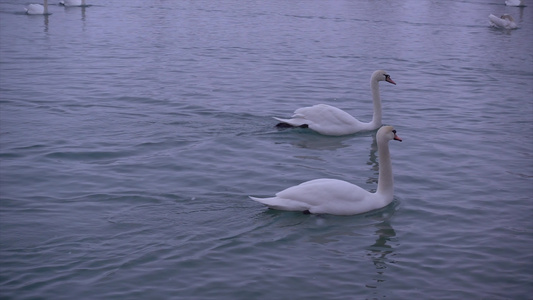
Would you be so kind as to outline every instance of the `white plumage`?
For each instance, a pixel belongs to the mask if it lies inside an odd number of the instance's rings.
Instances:
[[[275,197],[265,198],[249,197],[253,200],[266,205],[270,208],[274,209],[290,211],[300,211],[318,214],[351,215],[358,214],[381,208],[392,202],[393,198],[393,182],[392,167],[388,144],[389,140],[401,140],[392,126],[383,126],[377,133],[377,140],[379,164],[379,174],[377,191],[373,193],[367,191],[356,185],[345,181],[334,179],[317,179],[305,182],[289,188],[277,193]]]
[[[382,120],[381,101],[379,91],[379,81],[386,81],[393,84],[396,84],[384,70],[376,70],[371,77],[371,88],[373,97],[374,111],[372,121],[368,123],[361,122],[346,112],[336,107],[324,104],[320,104],[308,107],[298,108],[294,113],[291,119],[273,118],[281,122],[278,126],[283,125],[298,127],[307,127],[321,134],[337,136],[352,134],[362,131],[367,131],[379,128],[382,124]]]
[[[44,15],[48,14],[48,9],[47,0],[44,0],[43,5],[39,4],[29,4],[26,8],[25,6],[26,14],[33,15]]]
[[[524,0],[506,0],[505,3],[508,6],[516,6],[521,7],[526,6]]]
[[[518,27],[513,18],[508,14],[504,14],[500,17],[498,17],[490,13],[489,17],[490,23],[491,21],[491,26],[498,28],[507,29],[514,29],[518,28]]]
[[[60,1],[59,4],[68,7],[85,6],[85,0],[62,0],[64,1]]]

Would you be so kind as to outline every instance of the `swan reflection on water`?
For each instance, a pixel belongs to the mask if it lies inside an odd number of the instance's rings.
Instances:
[[[368,237],[373,236],[375,239],[373,243],[363,248],[364,256],[371,262],[374,267],[371,272],[366,273],[365,287],[375,289],[379,289],[381,285],[385,283],[387,278],[386,273],[390,265],[396,263],[395,254],[395,249],[400,243],[397,234],[390,221],[395,212],[398,208],[398,202],[394,201],[392,204],[385,208],[363,215],[364,220],[374,223],[356,227],[350,226],[342,221],[343,224],[336,224],[335,230],[329,230],[321,234],[317,234],[310,236],[310,242],[322,244],[323,245],[336,242],[350,240],[354,245],[359,244]],[[332,216],[313,216],[317,219],[317,223],[330,223]],[[341,251],[336,247],[335,255],[353,256],[353,253]],[[374,233],[370,236],[366,234],[371,226],[375,227]],[[359,268],[356,271],[360,277],[363,269]],[[354,222],[353,218],[350,223]],[[361,233],[365,230],[365,234]],[[378,293],[378,290],[373,293]]]
[[[78,10],[76,9],[81,9],[81,20],[84,21],[86,20],[86,8],[90,7],[91,5],[86,4],[85,0],[66,0],[64,1],[60,1],[59,6],[63,6],[66,12],[75,12]]]
[[[394,255],[394,247],[389,243],[392,242],[398,243],[398,239],[396,237],[396,233],[394,229],[388,221],[385,221],[379,224],[376,224],[377,229],[375,233],[377,237],[375,243],[367,248],[367,256],[370,258],[374,265],[376,270],[376,274],[365,286],[369,288],[378,288],[379,283],[385,282],[385,271],[388,265],[396,261],[390,257]]]
[[[368,184],[377,184],[378,182],[379,169],[379,165],[377,153],[378,148],[377,145],[376,136],[374,133],[373,138],[373,140],[370,148],[369,159],[367,163],[371,168],[372,171],[374,171],[374,176],[370,176],[366,182]]]
[[[44,32],[47,33],[49,29],[49,16],[53,14],[48,10],[48,1],[44,0],[43,4],[30,4],[23,8],[26,10],[23,14],[31,16],[43,16],[44,22]],[[86,8],[92,6],[85,4],[85,0],[73,1],[62,1],[57,5],[64,6],[66,11],[71,8],[81,8],[81,20],[85,22],[86,16]]]
[[[354,137],[352,136],[344,136],[338,137],[326,136],[315,134],[308,134],[310,135],[305,135],[297,141],[290,143],[296,147],[305,149],[324,150],[335,150],[343,148],[350,146],[344,142]]]
[[[353,138],[353,136],[343,136],[339,137],[323,136],[314,134],[307,137],[299,140],[290,144],[294,146],[299,148],[319,150],[335,150],[343,148],[350,146],[351,145],[345,144],[346,141]],[[370,166],[370,170],[374,171],[373,176],[368,177],[366,184],[378,184],[379,167],[379,163],[377,154],[377,150],[376,131],[372,135],[372,142],[370,146],[369,158],[366,164]],[[321,160],[318,156],[314,159]]]

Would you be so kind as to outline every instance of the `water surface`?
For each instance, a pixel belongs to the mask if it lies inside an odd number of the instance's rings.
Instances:
[[[384,299],[529,299],[533,291],[533,205],[533,118],[533,16],[530,8],[505,7],[503,1],[244,1],[89,1],[89,8],[49,7],[50,16],[24,16],[24,1],[0,0],[0,296],[5,299]],[[394,125],[404,142],[390,142],[396,191],[394,203],[378,211],[346,217],[270,211],[247,196],[268,196],[304,181],[323,177],[343,179],[373,191],[377,186],[378,162],[372,131],[344,137],[325,137],[304,129],[277,131],[272,116],[287,117],[298,107],[321,103],[338,106],[365,122],[372,118],[369,76],[376,69],[386,69],[397,85],[381,83],[384,123]],[[489,27],[488,14],[512,14],[521,28],[505,32]]]

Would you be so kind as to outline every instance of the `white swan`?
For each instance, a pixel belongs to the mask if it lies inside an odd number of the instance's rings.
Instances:
[[[392,167],[388,144],[391,139],[402,141],[396,134],[396,132],[392,126],[383,126],[377,133],[377,140],[379,163],[379,174],[377,191],[374,193],[369,192],[356,185],[341,180],[333,179],[318,179],[305,182],[299,185],[288,188],[276,194],[276,197],[266,198],[249,197],[253,200],[264,204],[273,209],[292,211],[302,211],[306,213],[343,215],[351,215],[358,214],[381,208],[392,202],[393,198],[393,182]]]
[[[86,0],[62,0],[64,1],[60,1],[59,4],[60,5],[68,7],[73,7],[86,6],[85,1]]]
[[[26,14],[35,15],[47,15],[48,13],[48,9],[47,0],[44,0],[43,5],[39,4],[29,4],[26,8],[25,6]]]
[[[509,29],[514,29],[518,28],[518,27],[513,18],[508,14],[504,14],[500,17],[498,17],[490,13],[489,17],[490,23],[491,21],[491,26],[498,28]]]
[[[517,6],[521,7],[526,6],[524,0],[506,0],[505,3],[508,6]]]
[[[361,122],[346,112],[338,108],[324,104],[320,104],[309,107],[305,107],[297,109],[291,119],[273,118],[279,121],[278,127],[300,127],[309,128],[319,133],[326,135],[332,135],[337,136],[351,134],[361,131],[367,131],[379,128],[382,124],[382,120],[381,101],[379,91],[379,81],[386,81],[393,84],[396,84],[384,70],[376,70],[371,77],[371,87],[373,99],[374,109],[373,117],[371,123],[365,123]]]

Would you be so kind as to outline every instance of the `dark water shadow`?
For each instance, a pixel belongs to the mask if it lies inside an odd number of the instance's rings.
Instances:
[[[359,137],[359,138],[364,137],[371,135],[375,136],[377,130],[373,131],[367,131],[353,134],[349,135],[337,136],[333,136],[323,135],[315,132],[309,129],[299,128],[294,128],[280,129],[276,128],[278,132],[289,134],[297,134],[297,138],[294,139],[290,144],[297,148],[319,150],[335,150],[343,148],[350,146],[350,145],[346,143],[349,140]]]
[[[375,274],[369,274],[369,278],[364,286],[371,289],[378,289],[386,282],[386,272],[390,265],[396,263],[394,258],[395,254],[395,249],[399,244],[396,232],[388,220],[375,225],[376,229],[375,234],[376,238],[375,242],[366,249],[366,255],[375,267]],[[377,298],[380,293],[376,290],[375,293]]]

